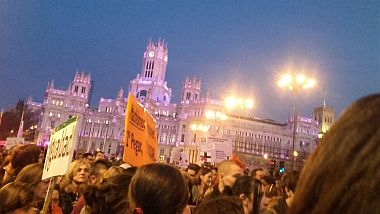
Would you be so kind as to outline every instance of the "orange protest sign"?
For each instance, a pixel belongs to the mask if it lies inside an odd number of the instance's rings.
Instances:
[[[127,106],[126,109],[125,130],[124,137],[124,153],[123,160],[129,164],[135,166],[139,166],[144,165],[148,163],[152,163],[157,161],[157,143],[156,126],[156,122],[150,114],[137,100],[132,93],[129,93]]]

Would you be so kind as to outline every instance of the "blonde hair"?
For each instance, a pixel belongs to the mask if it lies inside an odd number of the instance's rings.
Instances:
[[[61,188],[65,191],[66,187],[68,187],[71,183],[72,185],[74,175],[82,165],[87,165],[90,170],[91,166],[90,164],[87,160],[83,159],[79,159],[81,160],[74,160],[70,165],[66,173],[63,177],[61,184]]]

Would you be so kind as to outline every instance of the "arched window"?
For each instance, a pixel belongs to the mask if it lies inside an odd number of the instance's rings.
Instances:
[[[140,95],[138,96],[145,97],[147,96],[147,91],[146,90],[141,90],[140,93]]]

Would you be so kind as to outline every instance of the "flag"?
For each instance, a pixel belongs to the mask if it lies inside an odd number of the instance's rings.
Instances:
[[[19,128],[17,135],[17,138],[22,138],[23,132],[24,121],[23,120],[24,113],[23,111],[20,123]]]

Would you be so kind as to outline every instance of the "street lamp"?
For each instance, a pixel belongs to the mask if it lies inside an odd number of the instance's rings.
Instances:
[[[197,134],[198,132],[203,133],[201,132],[206,133],[209,129],[209,125],[201,123],[193,123],[190,125],[190,129],[194,132],[194,136],[193,141],[191,144],[196,146],[195,150],[189,154],[189,159],[190,163],[194,163],[198,161],[198,147],[203,140],[204,142],[204,137],[200,136],[200,144],[197,140]]]
[[[294,100],[293,124],[292,141],[292,145],[291,166],[292,171],[293,169],[294,163],[294,159],[298,154],[295,148],[296,134],[296,130],[298,115],[296,102],[296,98],[299,90],[312,88],[316,85],[316,81],[315,79],[306,77],[304,74],[284,74],[280,79],[278,82],[278,86],[281,88],[287,88],[293,92]]]
[[[254,103],[253,99],[234,96],[228,96],[224,101],[224,105],[228,110],[239,109],[243,110],[244,109],[250,109],[254,107]],[[240,145],[240,135],[237,135],[236,140],[237,141],[235,147],[236,149],[238,146],[239,143]],[[240,112],[238,118],[240,123],[241,120],[241,117]],[[238,133],[240,130],[239,126],[237,127],[238,131],[237,129]]]
[[[248,108],[249,109],[253,108],[254,104],[253,100],[251,98],[247,98],[232,96],[230,96],[226,98],[224,102],[224,106],[228,109],[235,109],[237,108],[244,109]]]

